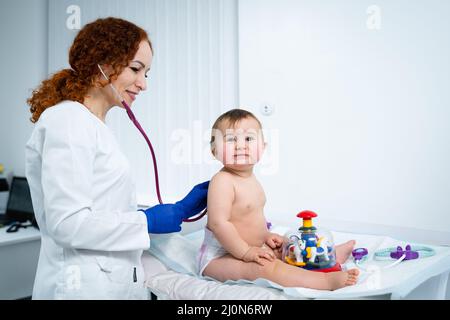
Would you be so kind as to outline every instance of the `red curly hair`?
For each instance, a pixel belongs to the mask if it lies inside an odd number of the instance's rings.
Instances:
[[[145,30],[128,21],[118,18],[108,17],[110,18],[98,19],[84,26],[77,35],[69,51],[69,63],[72,69],[64,69],[54,74],[48,79],[44,80],[27,101],[30,106],[31,115],[30,121],[36,123],[44,110],[64,100],[70,100],[82,103],[89,89],[98,83],[100,74],[97,64],[111,66],[110,80],[114,80],[128,65],[135,55],[141,42],[147,40],[153,53],[152,44]]]

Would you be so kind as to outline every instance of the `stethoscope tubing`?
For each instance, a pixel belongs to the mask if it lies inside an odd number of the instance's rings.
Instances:
[[[154,173],[155,181],[155,185],[158,201],[161,204],[163,204],[162,198],[160,192],[159,180],[157,164],[156,156],[151,142],[144,130],[140,124],[129,106],[121,96],[114,86],[110,83],[108,83],[121,102],[126,111],[128,116],[133,123],[144,138],[150,150],[153,162]],[[198,220],[202,218],[207,212],[206,208],[203,212],[196,217],[189,219],[184,219],[183,222],[193,222]],[[104,72],[100,65],[98,64],[99,69],[104,78],[108,81],[110,81],[108,76]]]
[[[159,204],[163,204],[163,203],[160,191],[158,171],[157,164],[156,156],[151,142],[147,135],[128,105],[123,99],[121,102],[125,109],[130,119],[144,138],[150,150],[152,156],[154,173],[155,181],[155,186]],[[185,222],[194,222],[199,220],[206,214],[207,210],[206,209],[196,217],[182,220]]]

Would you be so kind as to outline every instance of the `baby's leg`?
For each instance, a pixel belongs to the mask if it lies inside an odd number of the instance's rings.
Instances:
[[[351,240],[339,245],[335,245],[336,255],[336,261],[341,264],[344,264],[350,255],[355,245],[356,241],[355,240]]]
[[[276,258],[273,262],[268,261],[262,266],[254,262],[244,262],[229,255],[212,260],[204,270],[203,275],[211,277],[223,282],[227,280],[236,280],[244,279],[252,281],[258,278],[264,278],[286,287],[302,287],[329,290],[334,290],[346,286],[355,284],[359,273],[358,269],[352,269],[345,272],[337,272],[325,273],[309,271],[284,263]]]

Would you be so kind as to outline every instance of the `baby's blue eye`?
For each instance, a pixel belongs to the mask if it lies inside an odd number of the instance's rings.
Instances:
[[[251,136],[247,136],[249,137],[246,137],[246,141],[251,141],[255,140],[255,138]]]
[[[235,141],[235,137],[230,136],[226,138],[226,142],[231,142]]]

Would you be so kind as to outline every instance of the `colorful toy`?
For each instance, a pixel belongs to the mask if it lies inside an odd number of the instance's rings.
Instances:
[[[336,262],[335,250],[331,233],[323,230],[319,231],[314,227],[311,219],[317,217],[317,214],[309,210],[305,210],[297,214],[297,217],[303,219],[303,225],[295,232],[291,232],[286,235],[287,241],[283,247],[283,258],[286,263],[314,271],[327,272],[340,271],[341,267],[340,264]]]

